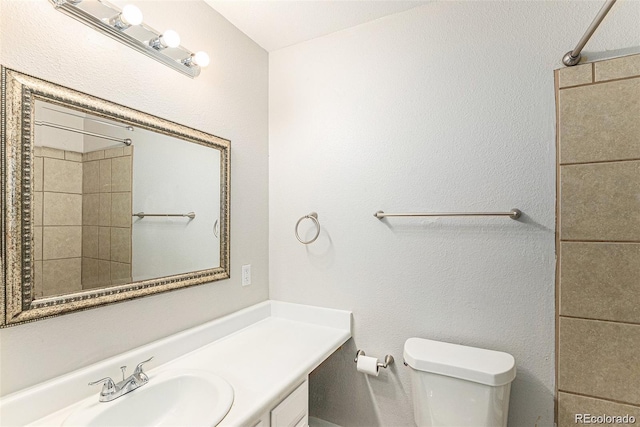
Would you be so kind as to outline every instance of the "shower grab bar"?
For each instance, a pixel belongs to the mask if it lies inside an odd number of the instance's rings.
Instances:
[[[576,46],[572,51],[566,53],[563,58],[562,61],[565,66],[575,66],[580,62],[581,56],[581,52],[584,47],[617,0],[607,0],[598,13]]]
[[[190,212],[185,214],[151,214],[143,212],[139,212],[139,213],[132,214],[132,216],[136,216],[141,219],[145,217],[187,217],[191,219],[194,219],[196,215],[194,212]]]
[[[132,140],[129,138],[118,138],[100,134],[82,130],[57,124],[44,121],[35,121],[35,125],[41,126],[50,127],[58,129],[95,137],[113,141],[120,142],[128,146],[132,145]]]
[[[471,212],[461,213],[463,212],[455,213],[386,213],[383,211],[379,211],[374,214],[375,218],[381,219],[387,217],[436,217],[451,216],[455,217],[476,216],[507,216],[515,220],[521,217],[522,213],[519,209],[514,209],[508,212]]]

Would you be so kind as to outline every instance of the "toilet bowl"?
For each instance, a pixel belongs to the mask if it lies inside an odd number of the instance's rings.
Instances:
[[[511,383],[516,373],[514,357],[507,353],[418,338],[410,338],[404,344],[404,359],[410,370],[415,421],[418,427],[506,427],[507,423]]]

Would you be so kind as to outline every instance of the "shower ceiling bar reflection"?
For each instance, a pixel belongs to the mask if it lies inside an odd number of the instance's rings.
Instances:
[[[118,138],[91,132],[78,129],[57,124],[44,121],[35,121],[36,126],[44,126],[58,129],[72,132],[95,137],[108,140],[119,142],[129,146],[132,144],[132,140],[129,138]]]
[[[598,13],[589,27],[576,46],[572,51],[566,53],[561,61],[567,66],[575,66],[580,62],[581,56],[581,52],[584,47],[596,30],[616,1],[617,0],[607,0]]]
[[[507,216],[515,220],[521,217],[522,212],[518,209],[515,208],[508,212],[476,212],[454,213],[386,213],[383,211],[379,211],[374,214],[375,218],[381,219],[387,217],[451,217],[496,216]]]
[[[131,215],[137,217],[141,219],[145,217],[187,217],[191,219],[194,219],[196,215],[195,212],[191,212],[184,214],[152,214],[141,212]]]
[[[47,110],[76,117],[86,120],[89,120],[98,123],[106,125],[125,129],[129,131],[134,131],[133,127],[128,125],[124,125],[112,123],[105,121],[81,115],[55,109],[54,108],[42,107]]]

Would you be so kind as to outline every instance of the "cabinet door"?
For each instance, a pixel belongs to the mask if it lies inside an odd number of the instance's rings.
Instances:
[[[271,427],[304,427],[308,426],[308,381],[306,380],[277,406],[271,412]]]

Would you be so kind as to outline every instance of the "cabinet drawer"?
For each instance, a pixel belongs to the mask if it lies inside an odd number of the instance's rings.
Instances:
[[[308,424],[308,381],[306,380],[295,390],[277,406],[271,412],[271,427],[306,427]]]
[[[265,412],[267,413],[263,413],[259,420],[257,420],[252,424],[251,424],[244,427],[270,427],[270,412]]]

